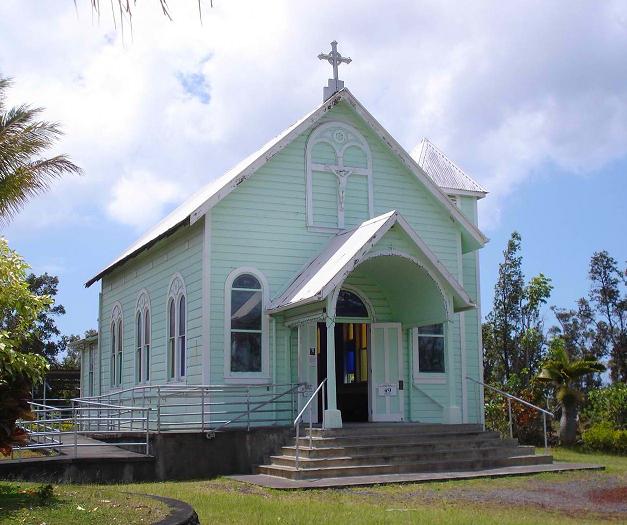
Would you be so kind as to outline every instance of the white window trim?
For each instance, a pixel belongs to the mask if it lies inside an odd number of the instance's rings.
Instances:
[[[188,334],[189,302],[184,279],[181,274],[177,272],[173,275],[168,288],[168,294],[166,304],[166,343],[165,378],[168,383],[186,383],[188,375],[188,357],[189,353]],[[181,376],[180,350],[179,346],[180,310],[180,298],[185,297],[185,325],[184,329],[185,345],[185,374]],[[168,359],[170,332],[170,300],[174,301],[175,326],[174,327],[175,339],[174,350],[174,376],[169,378]]]
[[[417,384],[447,384],[447,379],[448,367],[446,363],[447,345],[447,323],[430,323],[433,324],[443,324],[443,335],[425,335],[428,337],[430,336],[444,339],[444,352],[445,372],[420,372],[419,363],[419,327],[411,328],[412,365],[413,382]]]
[[[368,195],[368,208],[369,218],[374,218],[373,167],[372,154],[368,143],[363,135],[351,125],[339,120],[323,124],[314,129],[307,142],[306,149],[306,226],[311,232],[332,233],[342,231],[345,227],[344,211],[338,199],[337,206],[337,214],[338,222],[337,227],[322,226],[314,223],[313,174],[314,170],[332,171],[326,166],[322,166],[313,162],[311,157],[314,146],[320,143],[325,143],[331,146],[334,150],[339,163],[342,163],[345,150],[352,146],[357,146],[363,150],[367,159],[367,168],[352,168],[353,173],[348,176],[363,176],[367,177]],[[353,134],[358,140],[349,141],[339,146],[322,136],[327,128],[341,127]]]
[[[269,315],[265,312],[269,305],[270,288],[264,274],[255,268],[251,267],[240,267],[233,271],[228,275],[225,283],[224,296],[224,377],[226,383],[268,383],[270,380],[269,331]],[[262,335],[261,339],[262,343],[262,368],[261,372],[231,372],[231,297],[232,285],[236,278],[243,274],[249,274],[257,278],[261,285],[262,289]]]
[[[137,347],[137,333],[135,333],[134,349],[134,378],[136,384],[149,384],[151,373],[146,380],[146,373],[150,365],[146,360],[148,355],[146,351],[146,318],[149,318],[149,339],[150,350],[152,350],[152,323],[150,301],[149,293],[146,289],[142,289],[138,294],[136,304],[134,322],[135,320],[135,332],[137,331],[137,315],[141,313],[142,318],[141,323],[141,340],[140,357],[142,369],[141,377],[137,378],[137,361],[136,357]]]
[[[121,388],[123,381],[123,365],[124,361],[123,342],[124,328],[123,309],[120,302],[115,302],[112,308],[111,314],[111,318],[109,326],[113,331],[110,335],[110,339],[115,333],[115,346],[110,349],[114,355],[110,363],[110,368],[109,372],[110,376],[110,390]],[[120,370],[118,370],[118,353],[122,355],[119,365]]]

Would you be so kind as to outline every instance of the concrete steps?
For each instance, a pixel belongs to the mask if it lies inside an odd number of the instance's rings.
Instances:
[[[276,455],[270,457],[270,464],[257,467],[258,473],[292,479],[314,479],[385,474],[399,474],[429,472],[464,471],[513,466],[551,464],[552,456],[535,455],[533,447],[519,446],[517,440],[500,438],[497,433],[483,431],[479,425],[394,424],[373,424],[349,425],[341,429],[325,430],[318,428],[304,429],[299,441],[299,460],[297,469],[296,454],[296,440],[280,449]]]

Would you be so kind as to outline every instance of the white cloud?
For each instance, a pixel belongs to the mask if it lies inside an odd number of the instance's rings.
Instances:
[[[140,229],[157,218],[167,204],[180,200],[254,150],[318,103],[330,68],[315,57],[334,38],[340,41],[340,51],[353,58],[353,63],[340,69],[347,85],[408,150],[426,135],[492,192],[483,211],[484,225],[494,228],[509,193],[528,181],[534,171],[548,162],[576,174],[588,174],[627,154],[627,6],[621,2],[577,2],[548,4],[541,1],[462,3],[455,1],[428,0],[418,3],[345,0],[312,2],[221,0],[204,9],[203,25],[199,24],[196,2],[172,3],[173,23],[161,15],[156,1],[136,4],[132,35],[115,32],[105,10],[99,23],[92,24],[88,0],[79,0],[78,19],[72,2],[53,0],[31,4],[8,0],[0,5],[0,74],[16,77],[11,102],[29,102],[47,107],[46,117],[62,122],[66,135],[61,145],[87,172],[81,182],[67,181],[45,199],[36,199],[18,219],[12,229],[49,226],[53,220],[111,220]],[[193,78],[200,91],[184,80]]]
[[[158,220],[163,213],[164,206],[180,199],[183,193],[180,187],[173,182],[158,177],[146,171],[138,170],[126,174],[115,183],[112,189],[112,197],[107,207],[107,211],[110,217],[117,221],[130,225],[138,229],[145,228]]]

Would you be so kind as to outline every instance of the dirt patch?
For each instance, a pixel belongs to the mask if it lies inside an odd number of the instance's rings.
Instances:
[[[348,489],[355,498],[363,501],[402,507],[409,507],[413,504],[435,502],[453,505],[476,505],[482,507],[489,505],[500,507],[506,506],[535,507],[544,511],[579,518],[587,516],[609,519],[627,520],[627,478],[594,474],[576,479],[555,479],[550,481],[536,478],[502,481],[496,480],[473,487],[442,484],[435,485],[406,485],[398,491],[388,487],[381,491],[376,488],[358,489]]]
[[[627,505],[627,486],[622,486],[615,488],[590,490],[588,493],[588,497],[593,501],[597,503],[606,505],[609,504],[620,504]]]
[[[436,498],[444,498],[448,500],[463,500],[476,503],[485,504],[532,506],[573,516],[596,515],[611,518],[627,518],[627,485],[624,479],[606,476],[602,477],[595,476],[587,479],[560,482],[556,481],[550,482],[530,479],[520,486],[471,489],[464,488],[445,490],[432,495]]]

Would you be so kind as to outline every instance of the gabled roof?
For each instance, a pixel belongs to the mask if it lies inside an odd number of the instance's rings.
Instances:
[[[466,193],[473,194],[482,199],[488,192],[479,184],[462,170],[439,149],[425,137],[413,152],[412,155],[418,164],[426,173],[440,188],[456,192],[460,191]]]
[[[352,94],[348,89],[344,88],[335,94],[251,155],[247,157],[223,175],[200,190],[177,208],[86,283],[88,287],[118,266],[172,233],[181,225],[192,224],[202,217],[206,212],[228,195],[274,156],[339,103],[345,100],[370,127],[377,136],[381,138],[403,163],[424,185],[442,205],[462,230],[462,236],[478,247],[483,246],[488,240],[476,226],[469,221],[450,201],[447,196],[416,162],[378,122]]]
[[[333,290],[340,283],[350,274],[368,252],[393,225],[398,224],[412,240],[419,251],[424,257],[426,268],[437,276],[440,282],[448,286],[454,297],[455,311],[459,311],[474,308],[474,304],[464,289],[450,272],[442,264],[399,212],[392,211],[364,222],[356,228],[343,232],[332,237],[325,247],[292,282],[283,294],[277,298],[269,309],[270,312],[276,312],[318,301],[325,299]]]

